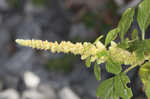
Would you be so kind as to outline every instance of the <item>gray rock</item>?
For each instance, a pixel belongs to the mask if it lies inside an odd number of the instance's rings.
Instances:
[[[8,46],[10,42],[10,36],[8,31],[7,30],[9,29],[5,28],[0,28],[0,65],[1,63],[0,67],[2,67],[4,63],[8,60],[9,56],[9,48],[8,50],[9,46]]]
[[[24,91],[21,99],[56,99],[56,94],[52,91],[54,90],[48,89],[50,88],[46,86],[42,88],[37,89],[39,90],[34,89],[26,90]],[[47,88],[46,89],[46,87],[47,87]],[[47,91],[47,92],[46,93],[46,91]]]
[[[19,80],[21,76],[22,75],[23,75],[25,71],[33,69],[32,68],[32,63],[34,58],[33,57],[33,51],[31,50],[24,49],[22,50],[14,55],[14,56],[9,59],[8,59],[6,63],[3,64],[5,65],[1,65],[0,74],[0,79],[3,80],[4,83],[6,87],[11,88],[17,88],[17,85]]]
[[[16,36],[17,38],[30,39],[34,38],[35,39],[39,39],[41,35],[42,32],[39,24],[36,23],[32,18],[33,17],[26,17],[25,20],[22,21],[22,23],[20,23],[20,27],[19,25],[16,30],[17,34]]]
[[[35,90],[27,90],[25,91],[24,91],[21,99],[46,99],[44,95],[41,93]]]
[[[6,0],[0,0],[0,9],[5,10],[9,9],[9,8],[8,4]]]
[[[0,50],[2,50],[3,49],[9,47],[6,45],[8,45],[10,37],[9,33],[7,29],[8,28],[0,28]],[[1,51],[1,52],[2,52],[3,51]]]
[[[6,72],[9,72],[15,75],[21,75],[27,70],[31,70],[32,68],[32,64],[34,57],[33,51],[30,49],[26,48],[17,53],[9,60],[8,61],[4,66],[4,70],[6,70]]]
[[[60,99],[79,99],[81,98],[68,87],[65,87],[61,89],[58,94]]]
[[[25,4],[24,10],[26,14],[30,16],[34,14],[35,13],[40,13],[44,11],[45,10],[44,6],[37,6],[33,4],[31,0],[28,0]]]
[[[2,92],[0,92],[0,99],[20,99],[20,97],[18,93],[15,89],[8,89]]]
[[[51,83],[41,83],[37,88],[37,90],[45,96],[45,99],[57,99],[57,97],[55,89],[53,88]]]
[[[0,50],[1,50],[5,47],[6,47],[9,41],[10,37],[9,32],[8,33],[7,28],[0,28]]]
[[[6,28],[10,30],[15,30],[19,25],[20,27],[20,24],[24,18],[25,17],[23,17],[18,14],[11,14],[7,17],[2,18],[4,19],[2,26],[8,27]],[[15,33],[14,32],[14,34],[15,34]]]
[[[40,78],[32,72],[31,72],[28,71],[24,73],[24,82],[27,88],[37,88],[37,87],[40,82]]]
[[[96,98],[96,90],[98,86],[99,82],[98,82],[93,74],[91,75],[89,75],[87,80],[84,81],[83,86],[86,92],[91,96]]]
[[[12,88],[17,89],[19,78],[18,76],[20,75],[17,76],[13,74],[2,69],[3,71],[4,72],[0,71],[0,79],[2,80],[3,84],[3,86],[1,87],[8,88]]]
[[[87,28],[83,23],[79,23],[81,24],[73,24],[70,30],[70,34],[69,37],[72,38],[79,37],[83,39],[89,38],[93,36],[94,36],[94,31],[92,31],[92,30]],[[87,36],[87,34],[88,34],[88,35]],[[96,35],[96,34],[95,33],[95,35]]]

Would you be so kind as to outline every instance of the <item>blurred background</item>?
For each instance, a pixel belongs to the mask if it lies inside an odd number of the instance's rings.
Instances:
[[[79,56],[68,55],[62,54],[53,54],[48,51],[41,51],[29,48],[23,47],[18,45],[14,42],[16,38],[31,39],[38,39],[52,41],[56,41],[69,40],[73,42],[81,41],[79,42],[88,41],[93,42],[98,36],[103,35],[105,36],[108,31],[113,28],[117,26],[119,20],[121,15],[127,7],[134,7],[142,0],[0,0],[0,99],[96,99],[96,89],[99,83],[95,78],[93,74],[93,66],[89,69],[86,68],[83,61],[81,61]],[[138,67],[129,72],[128,74],[131,80],[131,84],[129,84],[129,87],[132,87],[134,96],[133,99],[146,99],[145,95],[144,95],[141,82],[137,73]],[[106,72],[102,63],[102,80],[109,78],[113,75]],[[136,20],[132,26],[130,30],[138,26]]]

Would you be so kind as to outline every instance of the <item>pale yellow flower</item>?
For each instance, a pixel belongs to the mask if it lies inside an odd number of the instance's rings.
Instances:
[[[21,45],[24,46],[30,47],[43,50],[49,50],[53,53],[61,53],[59,52],[67,53],[71,53],[75,55],[81,55],[81,59],[84,60],[89,57],[91,62],[95,62],[95,61],[99,64],[103,63],[111,56],[113,60],[119,62],[123,64],[127,64],[136,65],[141,64],[144,60],[145,59],[138,61],[140,60],[137,60],[136,54],[137,53],[133,52],[132,53],[126,50],[119,48],[118,48],[116,43],[112,41],[111,44],[111,45],[108,50],[106,48],[102,42],[101,44],[100,40],[93,44],[89,42],[85,42],[83,43],[79,42],[75,43],[71,43],[70,41],[63,41],[59,43],[57,41],[53,42],[44,41],[38,40],[29,40],[17,39],[16,42]],[[100,57],[97,55],[102,52],[104,51],[108,52],[109,55],[104,56]],[[150,55],[148,56],[143,56],[147,59],[150,59]]]

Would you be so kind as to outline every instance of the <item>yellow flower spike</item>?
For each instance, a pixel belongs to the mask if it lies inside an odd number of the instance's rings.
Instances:
[[[100,64],[105,62],[106,60],[104,56],[99,59],[97,59],[97,64]]]
[[[80,42],[78,42],[74,44],[69,41],[66,42],[66,41],[59,42],[61,43],[59,45],[58,42],[54,41],[56,42],[49,42],[46,40],[47,41],[35,40],[34,39],[30,40],[17,39],[16,42],[21,45],[24,46],[26,46],[38,49],[45,50],[49,50],[53,53],[57,52],[60,53],[60,52],[67,53],[71,53],[75,55],[81,55],[81,59],[83,60],[90,56],[91,56],[91,62],[92,62],[96,61],[98,57],[97,57],[96,53],[97,55],[97,51],[98,53],[100,49],[101,51],[106,49],[104,45],[100,42],[96,42],[98,43],[96,45],[89,42],[84,42],[83,44]]]
[[[92,62],[97,61],[95,60],[99,57],[95,56],[92,56],[90,62]]]
[[[47,41],[37,40],[32,39],[32,40],[17,39],[16,42],[17,43],[20,45],[34,48],[44,50],[52,50],[50,51],[54,53],[56,52],[60,53],[59,52],[69,53],[70,52],[76,55],[77,54],[81,54],[79,55],[83,54],[83,52],[88,45],[92,43],[85,43],[83,47],[83,44],[79,42],[75,44],[74,44],[69,41],[65,42],[66,41],[62,41],[59,45],[57,41],[53,42],[49,42],[46,40]]]
[[[83,55],[81,55],[81,60],[84,60],[89,56],[85,54]]]
[[[115,61],[125,64],[137,65],[142,63],[145,60],[138,60],[136,57],[136,53],[134,52],[129,52],[126,50],[119,48],[118,48],[116,43],[112,41],[111,44],[111,46],[110,46],[108,51],[105,46],[99,41],[93,44],[89,42],[83,42],[85,43],[78,42],[74,44],[69,41],[63,41],[59,43],[55,41],[56,42],[51,42],[39,40],[35,40],[33,39],[31,40],[17,39],[16,42],[17,43],[23,46],[31,47],[34,48],[44,50],[49,50],[53,53],[61,53],[59,52],[67,53],[71,53],[75,55],[81,55],[81,59],[84,60],[88,57],[91,57],[90,61],[92,62],[97,61],[98,64],[100,64],[106,61],[108,57],[107,56],[103,56],[100,58],[98,58],[97,53],[107,50],[109,54],[113,59]],[[148,59],[150,58],[150,56],[144,56]]]
[[[96,43],[96,47],[100,50],[98,51],[106,50],[106,47],[103,45],[105,44],[103,44],[99,41],[97,42]]]

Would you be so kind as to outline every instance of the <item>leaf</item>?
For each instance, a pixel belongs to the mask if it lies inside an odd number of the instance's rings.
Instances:
[[[141,59],[143,60],[144,59],[144,55],[150,54],[150,39],[145,39],[147,40],[137,40],[133,42],[129,43],[129,48],[127,49],[131,52],[135,51],[137,56],[137,60],[138,59],[142,60]]]
[[[108,53],[105,49],[104,51],[97,53],[98,58],[100,58],[104,56],[108,56]]]
[[[100,76],[101,71],[100,66],[96,63],[95,62],[94,69],[94,73],[97,80],[101,80],[101,74]]]
[[[132,40],[139,40],[138,31],[137,29],[134,29],[131,36]]]
[[[130,81],[128,77],[125,73],[121,73],[116,76],[106,80],[102,81],[98,87],[96,94],[96,96],[101,98],[102,99],[119,99],[121,97],[123,99],[130,99],[132,97],[132,93],[131,89],[127,87],[127,83],[131,82]]]
[[[136,50],[136,55],[138,60],[140,60],[144,59],[144,50],[139,48]]]
[[[91,60],[90,62],[91,58],[90,56],[86,59],[86,63],[85,63],[87,68],[90,68],[91,64]]]
[[[129,44],[128,43],[129,41],[127,37],[125,40],[117,45],[119,48],[125,49],[129,48]]]
[[[149,4],[150,6],[150,0],[143,0],[142,4],[141,2],[138,8],[138,13],[137,17],[138,23],[142,32],[143,33],[144,33],[150,23],[150,9]]]
[[[106,70],[111,73],[118,74],[121,72],[122,68],[120,63],[113,61],[113,59],[111,58],[109,58],[106,63]]]
[[[115,84],[115,89],[116,91],[117,89],[116,94],[124,99],[130,99],[132,96],[132,90],[131,89],[127,87],[127,85],[130,81],[128,77],[125,73],[121,73],[120,75],[115,77],[115,81],[114,86]]]
[[[140,42],[139,43],[137,46],[136,52],[138,60],[139,59],[143,59],[144,57],[144,55],[150,54],[150,39],[145,39],[147,40],[143,40]]]
[[[95,41],[94,44],[95,44],[103,38],[103,35],[99,36]]]
[[[138,49],[138,45],[139,45],[141,41],[140,40],[136,40],[134,41],[129,43],[129,46],[128,51],[132,52]]]
[[[149,99],[150,99],[150,93],[149,95],[150,91],[150,62],[148,62],[143,65],[142,66],[139,70],[139,74],[144,85],[144,89],[146,94],[148,98]]]
[[[115,93],[114,88],[115,90],[114,86],[115,88],[114,83],[114,78],[110,78],[110,79],[105,80],[101,82],[97,89],[96,94],[96,96],[102,98],[100,99],[119,99],[119,98]],[[114,98],[114,97],[115,97],[116,98]]]
[[[144,89],[148,99],[150,99],[150,81],[149,79],[146,83],[145,89]]]
[[[143,64],[139,70],[139,74],[143,83],[145,84],[148,79],[149,79],[150,75],[150,62],[145,63],[144,66]]]
[[[135,9],[128,8],[123,14],[119,23],[118,27],[120,30],[120,36],[122,43],[124,40],[124,36],[126,32],[127,32],[130,27],[133,20],[134,15],[135,11]]]
[[[120,29],[118,28],[116,28],[114,29],[109,32],[108,33],[105,40],[105,46],[107,46],[111,41],[115,40],[117,36],[120,31]]]

